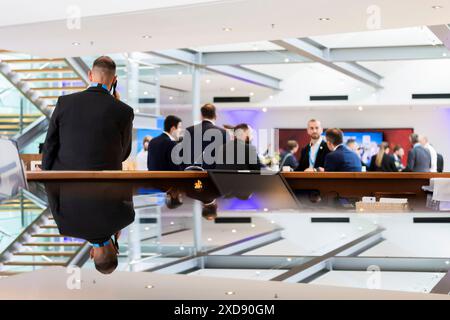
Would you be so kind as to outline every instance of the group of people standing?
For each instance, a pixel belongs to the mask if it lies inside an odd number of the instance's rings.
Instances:
[[[323,136],[323,129],[320,121],[313,119],[307,123],[307,132],[310,138],[310,142],[301,151],[298,161],[295,156],[299,148],[297,141],[288,141],[286,151],[282,153],[281,162],[281,166],[289,166],[295,171],[304,171],[306,172],[317,171],[350,172],[372,171],[375,172],[443,172],[444,166],[443,157],[434,148],[429,142],[427,138],[414,133],[409,136],[412,148],[409,152],[406,167],[403,163],[403,158],[405,154],[404,148],[397,144],[392,150],[392,154],[390,153],[391,149],[389,142],[382,142],[377,153],[371,157],[369,164],[364,163],[361,159],[359,154],[360,148],[355,139],[348,139],[344,146],[342,130],[336,129],[330,129],[326,131],[324,139]]]
[[[251,144],[253,137],[253,129],[247,124],[243,123],[232,127],[222,128],[216,125],[217,114],[215,106],[211,104],[206,104],[200,108],[201,122],[187,128],[182,136],[182,120],[173,114],[165,117],[163,133],[148,143],[147,160],[147,170],[152,171],[206,170],[212,169],[227,170],[259,170],[264,167],[258,156],[256,147]]]

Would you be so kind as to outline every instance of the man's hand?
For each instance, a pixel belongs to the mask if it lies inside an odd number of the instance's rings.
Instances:
[[[325,169],[321,167],[319,167],[317,171],[320,172],[325,172]]]
[[[315,172],[315,169],[313,168],[308,168],[303,172]]]

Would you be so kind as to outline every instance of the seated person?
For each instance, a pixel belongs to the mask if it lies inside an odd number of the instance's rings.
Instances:
[[[346,147],[343,143],[343,133],[340,129],[334,128],[326,130],[326,140],[328,148],[332,151],[325,157],[325,166],[324,171],[329,172],[362,172],[361,159],[352,151]]]
[[[285,167],[287,166],[294,170],[299,166],[299,164],[295,156],[299,149],[299,146],[297,142],[293,140],[291,140],[287,142],[287,150],[281,154],[280,167],[281,170]]]
[[[371,157],[371,162],[369,171],[388,172],[398,172],[398,170],[396,166],[394,157],[390,155],[389,154],[389,144],[386,142],[382,142],[379,148],[379,153]]]
[[[159,136],[150,141],[148,147],[148,159],[147,163],[149,171],[178,171],[182,168],[174,162],[176,162],[172,155],[172,151],[177,144],[180,138],[180,133],[182,125],[181,119],[172,115],[168,115],[164,122],[164,132]]]
[[[234,127],[234,140],[228,142],[219,148],[215,160],[216,165],[215,168],[221,170],[261,170],[263,166],[259,159],[256,148],[251,144],[252,138],[252,128],[246,124],[240,124]]]

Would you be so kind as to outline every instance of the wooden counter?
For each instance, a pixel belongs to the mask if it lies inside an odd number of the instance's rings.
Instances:
[[[360,198],[364,196],[406,198],[418,209],[425,209],[427,194],[422,190],[422,186],[429,185],[429,180],[434,177],[450,178],[450,173],[441,174],[423,173],[312,173],[295,172],[291,173],[282,173],[293,190],[319,193],[322,199],[328,201],[341,197],[346,198]],[[168,189],[172,186],[181,186],[185,189],[192,187],[200,179],[207,190],[215,189],[206,172],[157,172],[135,171],[110,171],[94,172],[90,171],[84,172],[80,171],[76,172],[63,171],[41,172],[33,172],[27,172],[27,178],[29,182],[72,181],[117,181],[132,182],[136,184],[150,184],[162,190]]]
[[[61,180],[79,180],[92,179],[97,180],[112,179],[125,180],[158,179],[199,179],[208,177],[208,172],[177,172],[179,171],[170,172],[127,171],[27,171],[27,177],[28,181]],[[416,180],[427,181],[432,177],[450,178],[450,173],[378,173],[374,172],[360,173],[316,173],[290,172],[292,173],[281,173],[288,181],[295,180],[350,180],[354,181],[373,180],[400,180],[406,182],[405,180]]]

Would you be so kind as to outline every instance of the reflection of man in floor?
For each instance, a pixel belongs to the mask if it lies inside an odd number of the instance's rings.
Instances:
[[[129,225],[134,221],[135,215],[132,198],[132,186],[125,183],[103,182],[66,182],[60,183],[52,182],[45,185],[52,213],[61,235],[86,240],[92,245],[90,256],[94,261],[96,269],[103,274],[110,274],[117,268],[119,248],[118,241],[120,231]]]

